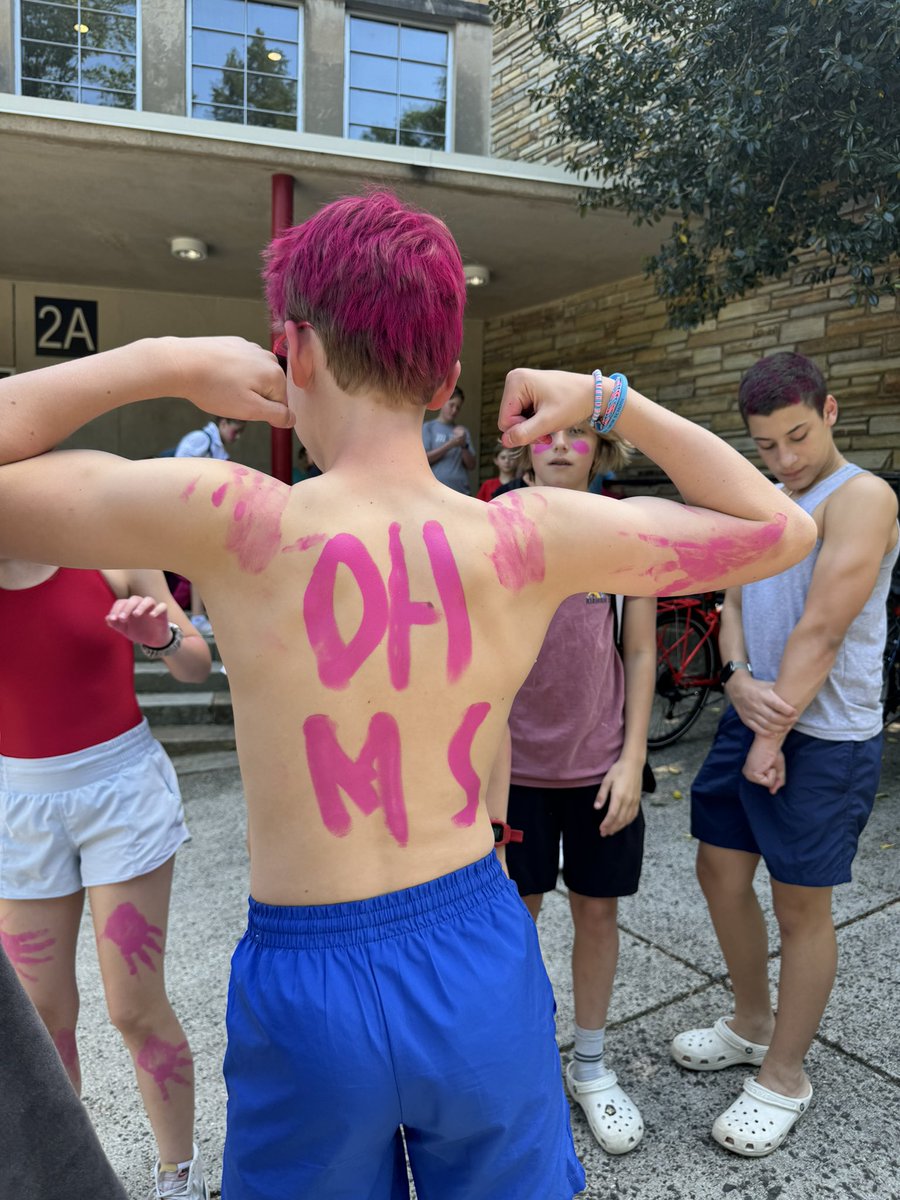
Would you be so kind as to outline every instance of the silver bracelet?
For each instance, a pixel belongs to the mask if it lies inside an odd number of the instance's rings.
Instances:
[[[141,651],[148,660],[155,661],[170,656],[178,651],[183,641],[184,633],[180,626],[170,621],[168,627],[171,634],[170,640],[162,646],[156,647],[140,644]]]

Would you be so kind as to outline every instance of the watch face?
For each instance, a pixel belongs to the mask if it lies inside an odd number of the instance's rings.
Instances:
[[[503,844],[505,827],[503,823],[497,822],[491,822],[493,831],[495,844]]]

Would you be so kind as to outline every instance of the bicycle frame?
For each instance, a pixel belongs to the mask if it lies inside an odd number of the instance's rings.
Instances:
[[[684,612],[686,617],[684,633],[669,646],[658,644],[658,655],[670,672],[672,680],[677,686],[687,682],[691,687],[720,688],[721,661],[718,648],[718,635],[721,607],[718,593],[708,593],[701,596],[687,596],[658,601],[658,620],[661,613],[679,611]],[[707,678],[691,674],[690,667],[702,648],[710,640],[714,670],[713,675]],[[694,646],[685,653],[692,626],[702,629]]]

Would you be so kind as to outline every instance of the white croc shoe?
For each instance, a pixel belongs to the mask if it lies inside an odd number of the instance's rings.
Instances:
[[[767,1089],[752,1079],[746,1079],[739,1097],[715,1122],[712,1129],[713,1138],[727,1150],[747,1157],[760,1157],[771,1153],[781,1146],[790,1130],[810,1106],[813,1094],[812,1088],[807,1096],[802,1098],[788,1097]]]
[[[681,1066],[694,1071],[713,1071],[736,1065],[760,1066],[770,1047],[748,1041],[734,1032],[727,1023],[726,1018],[722,1017],[710,1028],[690,1030],[676,1036],[669,1045],[672,1058]]]
[[[623,1154],[634,1149],[643,1137],[644,1127],[640,1113],[624,1091],[618,1084],[616,1074],[612,1071],[607,1071],[597,1079],[581,1082],[574,1079],[573,1074],[574,1063],[569,1063],[566,1069],[566,1081],[570,1094],[582,1109],[594,1136],[603,1150],[610,1154]]]

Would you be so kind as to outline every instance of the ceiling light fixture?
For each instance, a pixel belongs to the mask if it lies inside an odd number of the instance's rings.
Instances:
[[[464,267],[464,274],[466,285],[474,288],[487,286],[490,282],[491,276],[489,268],[480,264],[466,264]]]
[[[201,261],[206,259],[208,255],[208,248],[205,242],[199,239],[191,237],[175,237],[170,240],[171,254],[176,258],[187,261]]]

